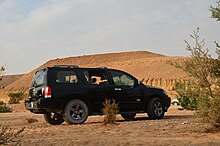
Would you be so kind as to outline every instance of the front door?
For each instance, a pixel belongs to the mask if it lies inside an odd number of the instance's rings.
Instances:
[[[114,97],[117,103],[118,101],[119,105],[119,111],[122,112],[131,112],[140,111],[142,107],[142,103],[140,99],[141,99],[140,88],[139,88],[137,79],[126,73],[121,71],[116,70],[112,70],[109,72],[111,72],[113,83],[113,99]]]

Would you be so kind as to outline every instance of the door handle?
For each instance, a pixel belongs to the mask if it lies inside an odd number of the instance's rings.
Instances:
[[[123,89],[119,88],[115,88],[115,91],[121,91]]]

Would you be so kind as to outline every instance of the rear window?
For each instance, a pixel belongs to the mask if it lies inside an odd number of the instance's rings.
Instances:
[[[59,71],[56,76],[56,82],[59,83],[65,83],[74,84],[78,82],[77,76],[76,75],[74,71]]]
[[[46,83],[46,69],[42,69],[44,70],[41,70],[35,73],[35,75],[32,80],[31,87],[34,87],[42,85]]]

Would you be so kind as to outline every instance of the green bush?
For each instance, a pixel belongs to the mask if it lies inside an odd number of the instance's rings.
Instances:
[[[216,18],[217,21],[220,21],[220,1],[218,0],[217,2],[216,0],[217,6],[210,6],[210,9],[212,18]]]
[[[197,100],[199,96],[200,98],[200,90],[194,86],[195,85],[191,82],[189,80],[186,84],[186,82],[179,82],[175,83],[175,88],[177,92],[177,98],[179,102],[179,103],[184,109],[191,110],[196,110],[197,108],[197,103],[196,98]]]
[[[209,49],[205,48],[205,44],[204,39],[200,39],[199,34],[198,36],[199,30],[198,28],[191,36],[195,42],[193,46],[189,43],[185,41],[187,45],[186,48],[192,55],[186,59],[182,62],[178,62],[174,63],[175,66],[181,69],[187,73],[191,78],[195,82],[188,87],[181,87],[186,90],[180,93],[185,93],[179,97],[184,97],[182,101],[188,105],[192,103],[196,102],[195,106],[197,110],[198,115],[213,126],[215,130],[216,128],[220,128],[220,91],[219,93],[220,85],[220,46],[216,41],[216,53],[217,57],[213,58],[209,52]],[[193,99],[189,101],[187,98]],[[189,108],[194,107],[193,105]]]
[[[2,101],[0,101],[0,105],[4,105],[5,103]]]
[[[104,123],[107,124],[115,124],[117,114],[118,110],[118,105],[113,98],[112,100],[110,99],[105,99],[105,102],[103,104],[104,107],[102,111],[104,115]]]
[[[12,112],[12,109],[6,105],[4,104],[5,105],[0,105],[0,113],[3,113]]]
[[[218,128],[219,130],[220,126],[220,98],[219,98],[220,96],[215,96],[211,99],[207,97],[205,98],[200,98],[199,102],[198,100],[198,106],[199,104],[197,114],[201,117],[207,122],[208,122],[212,124],[214,128]]]
[[[7,95],[10,97],[9,102],[9,104],[16,104],[20,103],[20,102],[24,97],[25,95],[23,91],[18,91],[20,92],[12,92]]]

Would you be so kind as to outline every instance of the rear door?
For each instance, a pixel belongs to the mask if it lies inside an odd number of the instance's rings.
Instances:
[[[101,113],[101,109],[103,108],[103,103],[105,99],[105,98],[109,98],[112,97],[112,92],[111,88],[112,88],[109,83],[108,76],[109,76],[107,70],[105,69],[87,69],[89,70],[85,70],[83,73],[85,77],[85,88],[86,94],[89,100],[90,100],[92,112],[95,113]]]

